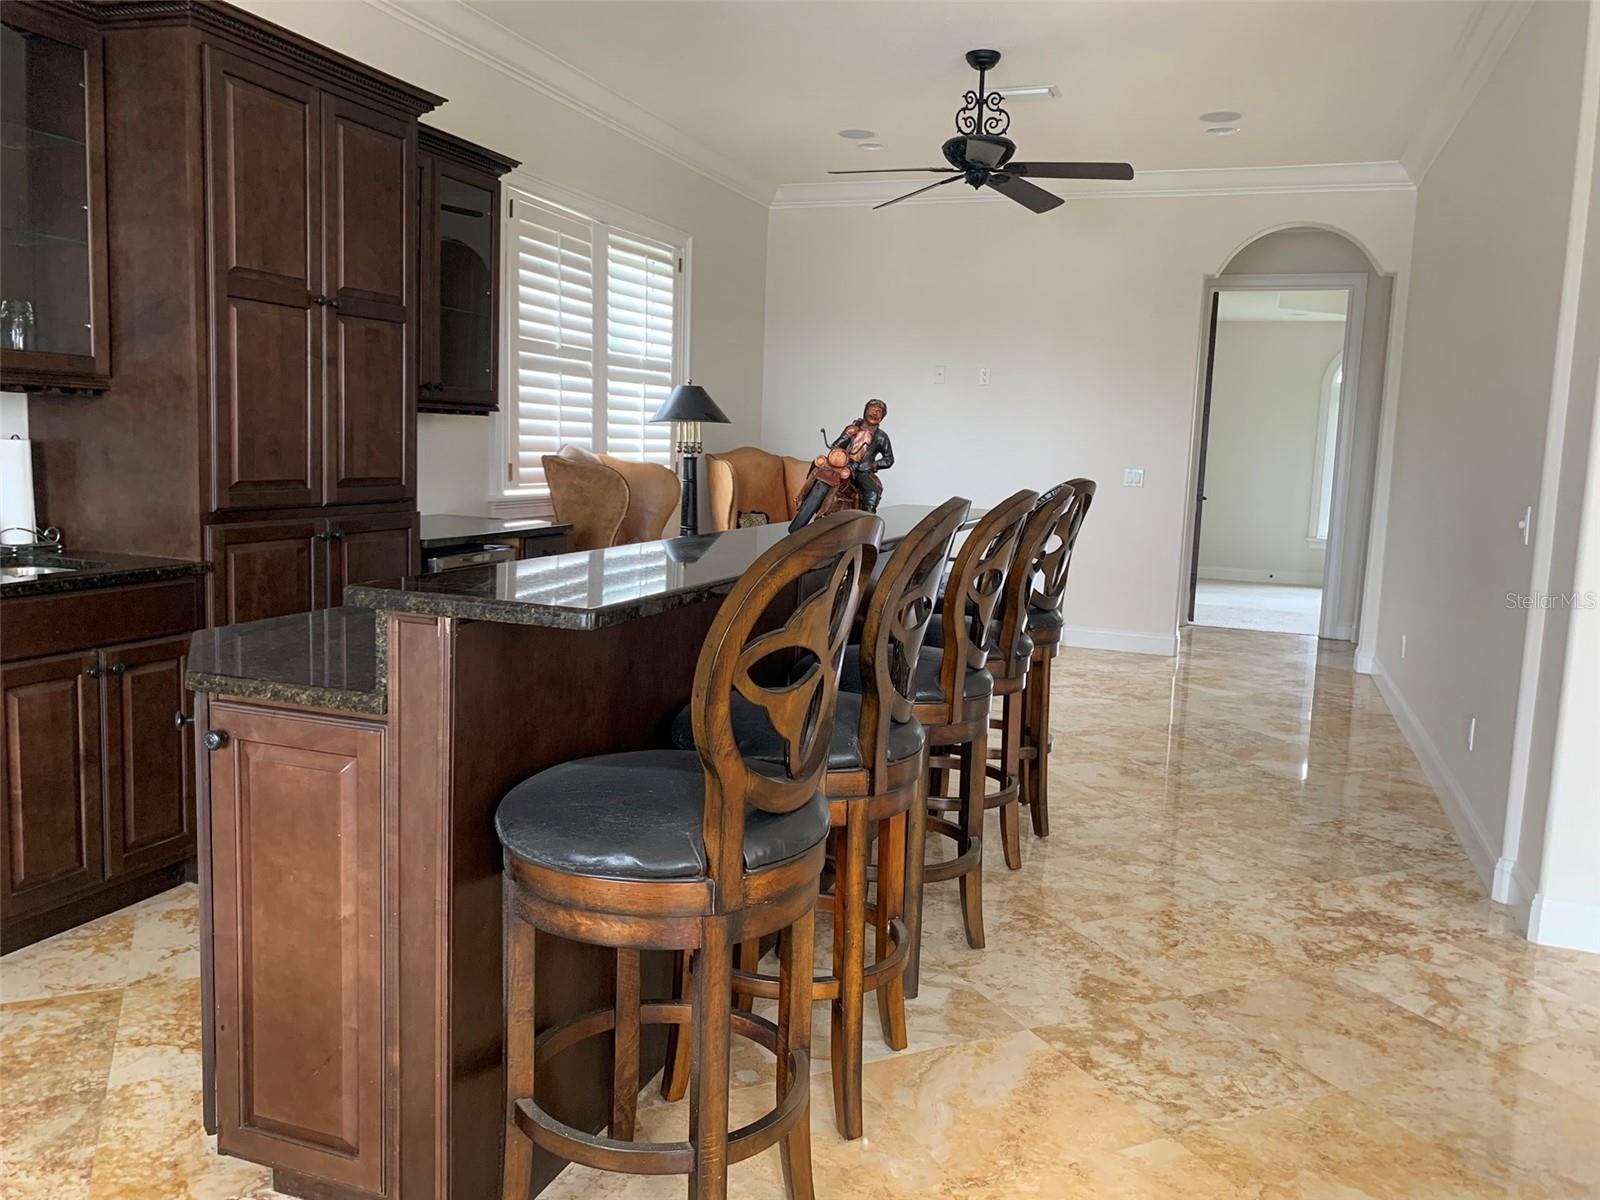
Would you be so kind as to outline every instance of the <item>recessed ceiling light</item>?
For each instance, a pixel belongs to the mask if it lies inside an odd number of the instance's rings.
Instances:
[[[1012,87],[998,86],[992,90],[1001,94],[1006,101],[1050,100],[1059,97],[1059,89],[1054,85],[1017,85]]]
[[[845,139],[856,140],[872,139],[875,135],[875,132],[867,129],[851,128],[839,130],[837,135]]]
[[[865,151],[871,151],[873,152],[880,151],[885,148],[884,143],[873,141],[865,141],[858,144],[858,149]]]
[[[1205,131],[1207,134],[1218,137],[1225,137],[1237,134],[1240,130],[1238,126],[1210,126]]]
[[[1208,125],[1222,125],[1229,124],[1239,121],[1243,115],[1238,111],[1219,110],[1201,114],[1198,119]]]

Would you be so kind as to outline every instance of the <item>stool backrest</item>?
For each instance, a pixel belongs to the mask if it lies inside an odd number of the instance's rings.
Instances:
[[[1030,610],[1059,611],[1062,605],[1074,547],[1083,522],[1092,504],[1096,490],[1095,480],[1077,478],[1059,485],[1041,497],[1040,507],[1053,492],[1069,488],[1072,493],[1071,502],[1055,521],[1051,538],[1047,540],[1038,558],[1027,603]]]
[[[952,497],[920,520],[897,546],[879,574],[866,601],[862,632],[860,665],[863,689],[859,735],[863,762],[876,772],[886,765],[889,722],[912,720],[916,667],[935,609],[935,595],[955,536],[970,510],[969,500]]]
[[[991,650],[991,670],[1013,677],[1026,672],[1028,665],[1022,655],[1022,639],[1028,627],[1028,607],[1047,549],[1066,515],[1072,510],[1076,493],[1071,483],[1057,485],[1040,496],[1022,528],[1012,566],[1004,583],[996,645]]]
[[[1012,561],[1021,530],[1038,497],[1035,491],[1022,489],[988,511],[962,544],[950,573],[943,599],[943,659],[940,684],[944,695],[953,702],[963,695],[966,669],[984,669],[989,653],[989,627],[1001,598],[1002,586]]]
[[[709,872],[722,903],[737,903],[742,891],[745,805],[773,813],[791,812],[817,796],[827,763],[840,671],[850,629],[884,527],[879,517],[848,510],[821,519],[772,546],[747,569],[722,604],[699,657],[691,703],[694,740],[706,773],[706,799],[703,829]],[[786,747],[784,763],[744,758],[738,749],[732,723],[733,692],[762,711]],[[774,629],[773,607],[793,605],[797,592],[802,598]]]

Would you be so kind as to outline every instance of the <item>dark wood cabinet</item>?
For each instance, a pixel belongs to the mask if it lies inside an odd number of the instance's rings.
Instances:
[[[431,412],[490,413],[498,409],[500,322],[500,178],[518,165],[516,161],[427,126],[418,125],[419,266],[417,408]]]
[[[330,521],[328,606],[336,607],[342,604],[345,587],[351,584],[404,577],[420,571],[417,517],[407,514],[340,518]]]
[[[106,236],[106,175],[102,37],[98,29],[63,6],[8,0],[0,17],[0,119],[5,131],[0,156],[0,227],[0,386],[7,390],[100,390],[110,382],[111,357]]]
[[[101,703],[99,659],[94,652],[56,656],[0,666],[0,746],[4,746],[4,817],[0,824],[0,915],[8,919],[53,905],[105,880],[106,868],[102,842]]]
[[[188,859],[193,854],[195,806],[192,718],[192,697],[185,687],[188,637],[113,647],[103,651],[105,694],[108,871],[112,876],[152,869]]]
[[[388,821],[383,790],[385,730],[377,725],[336,718],[284,714],[219,702],[209,705],[208,725],[225,740],[208,755],[211,903],[213,922],[218,1148],[227,1153],[374,1194],[384,1192],[385,1109],[390,1095],[385,1042],[384,975],[394,951],[386,921],[395,881],[382,870]]]
[[[208,526],[207,531],[207,556],[213,566],[210,625],[225,625],[264,619],[326,607],[326,529],[323,521],[308,518]]]

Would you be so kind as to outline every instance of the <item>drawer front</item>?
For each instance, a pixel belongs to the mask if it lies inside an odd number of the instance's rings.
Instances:
[[[172,636],[192,631],[205,624],[201,578],[19,598],[5,601],[3,659],[11,661],[82,650],[111,644]]]

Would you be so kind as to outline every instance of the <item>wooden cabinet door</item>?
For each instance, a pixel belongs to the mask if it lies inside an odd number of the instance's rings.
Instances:
[[[132,874],[182,861],[194,853],[193,729],[175,720],[192,713],[192,698],[184,684],[189,638],[182,637],[115,647],[103,651],[106,687],[107,838],[109,875]]]
[[[323,95],[322,134],[327,307],[325,358],[327,411],[324,425],[325,501],[331,504],[404,500],[416,495],[413,395],[416,187],[413,125],[327,93]]]
[[[211,504],[215,510],[316,505],[322,501],[321,358],[322,265],[320,124],[323,99],[317,89],[302,81],[209,46],[205,47],[206,149],[213,312]]]
[[[208,559],[213,563],[211,625],[224,625],[252,621],[312,610],[326,606],[326,531],[321,520],[298,520],[209,526],[206,534]]]
[[[106,870],[102,837],[101,700],[97,654],[88,652],[0,665],[0,746],[4,746],[3,817],[0,821],[0,915],[9,917],[54,904],[105,879]]]
[[[496,176],[441,157],[422,155],[424,193],[420,207],[418,333],[420,343],[417,403],[422,410],[437,412],[491,413],[497,410],[499,319],[497,302],[500,270],[499,180]]]
[[[330,519],[330,583],[328,604],[334,608],[343,604],[344,589],[349,584],[394,579],[416,574],[419,569],[418,517],[413,513]]]
[[[385,737],[380,727],[341,719],[305,717],[213,702],[207,720],[227,740],[207,757],[209,796],[219,1147],[223,1152],[365,1191],[382,1192],[384,1115],[388,1089],[385,1067],[383,981],[387,959],[386,888],[381,859],[386,835],[382,785]]]

